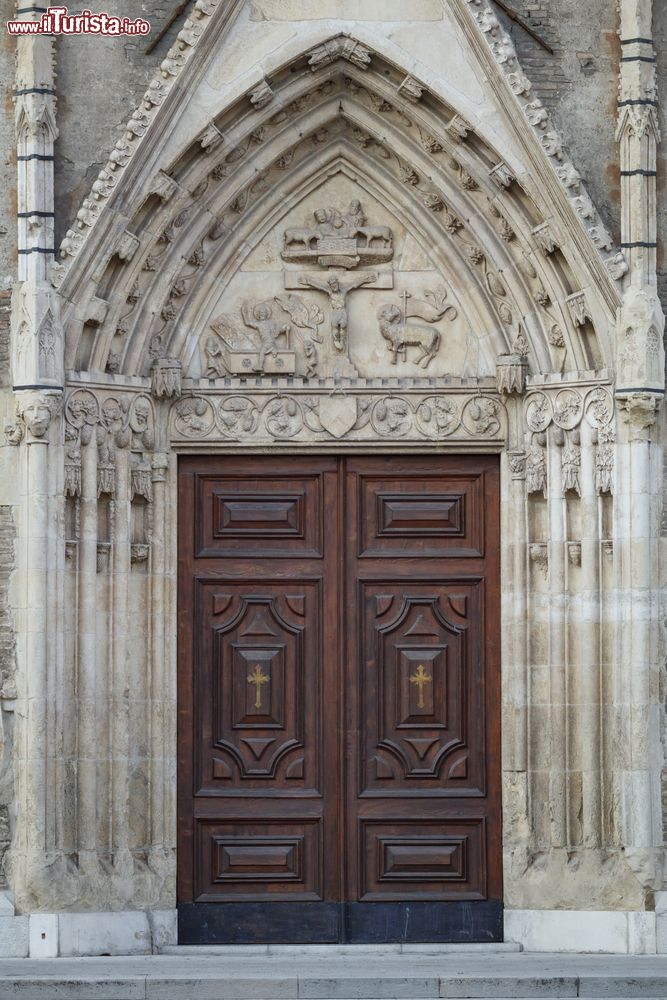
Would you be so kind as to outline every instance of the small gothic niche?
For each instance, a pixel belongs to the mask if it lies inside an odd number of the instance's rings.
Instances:
[[[148,560],[149,553],[150,521],[150,505],[142,495],[135,495],[131,504],[131,563],[137,565],[145,564]]]
[[[69,562],[75,560],[79,537],[80,513],[80,503],[78,497],[67,496],[65,500],[65,546],[66,558]]]
[[[97,506],[98,526],[97,559],[97,566],[98,572],[103,573],[108,571],[110,560],[112,544],[112,502],[107,495],[102,495],[98,500]]]
[[[89,370],[90,363],[97,336],[98,329],[98,325],[93,323],[86,323],[83,328],[79,342],[75,362],[75,369],[81,371],[85,371]]]
[[[157,193],[153,193],[146,198],[130,222],[129,227],[133,232],[140,234],[148,227],[153,219],[163,210],[164,202]]]

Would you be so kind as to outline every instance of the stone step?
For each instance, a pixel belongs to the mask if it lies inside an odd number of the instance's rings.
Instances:
[[[386,953],[365,949],[365,955],[334,954],[331,949],[318,949],[305,953],[303,948],[270,955],[230,949],[218,954],[192,949],[178,949],[174,955],[98,959],[0,960],[0,1000],[192,1000],[495,1000],[533,1000],[539,998],[606,998],[641,1000],[645,998],[667,998],[667,959],[660,957],[553,955],[526,955],[513,950],[497,951],[468,948],[462,951],[458,949],[435,952],[420,950]]]
[[[461,943],[346,945],[232,945],[166,946],[160,949],[160,955],[172,956],[223,957],[247,958],[253,956],[259,956],[319,958],[329,959],[341,956],[358,959],[373,958],[383,955],[417,955],[440,956],[463,954],[482,956],[487,955],[516,954],[522,952],[522,946],[517,943],[502,943]]]

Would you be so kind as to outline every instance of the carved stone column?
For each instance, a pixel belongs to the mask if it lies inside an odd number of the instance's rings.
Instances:
[[[49,743],[53,713],[48,692],[53,689],[60,625],[57,619],[59,566],[49,560],[53,527],[57,521],[52,472],[55,465],[50,452],[61,453],[55,442],[59,428],[60,396],[24,391],[17,396],[17,423],[10,428],[9,439],[20,447],[17,460],[21,508],[18,550],[17,677],[17,703],[15,737],[16,831],[9,859],[12,886],[19,906],[31,905],[31,888],[43,873],[48,853],[53,843],[56,822],[53,785],[49,780],[49,762],[54,752]]]
[[[622,50],[618,137],[620,145],[623,214],[622,241],[631,261],[617,331],[617,398],[621,412],[617,450],[617,492],[615,506],[614,542],[617,590],[616,717],[619,728],[619,756],[615,764],[615,796],[619,804],[617,835],[627,859],[645,890],[661,888],[663,863],[660,782],[662,751],[660,735],[658,622],[660,618],[657,526],[662,500],[662,451],[656,417],[664,395],[664,317],[657,293],[656,250],[656,180],[658,132],[655,54],[652,38],[653,0],[621,0],[621,46]]]
[[[661,888],[663,860],[662,807],[660,789],[662,758],[660,715],[660,675],[663,657],[658,646],[658,628],[661,616],[659,582],[657,522],[662,500],[662,450],[657,444],[657,415],[661,400],[655,393],[632,393],[619,399],[622,418],[617,449],[618,471],[614,547],[616,556],[617,606],[617,654],[616,673],[618,737],[622,755],[617,762],[615,793],[620,806],[618,834],[629,863],[646,889]]]
[[[12,307],[12,374],[15,388],[30,389],[49,386],[63,388],[63,345],[57,296],[48,280],[48,269],[54,258],[54,144],[57,137],[54,39],[46,34],[17,37],[17,55],[15,117],[17,165],[18,282],[14,291]],[[40,20],[41,14],[37,8],[18,3],[17,18],[25,21]]]

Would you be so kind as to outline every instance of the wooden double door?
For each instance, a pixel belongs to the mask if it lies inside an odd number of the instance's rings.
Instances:
[[[488,941],[502,938],[499,698],[499,473],[495,457],[267,457],[183,457],[179,477],[179,938],[182,943],[448,941]]]

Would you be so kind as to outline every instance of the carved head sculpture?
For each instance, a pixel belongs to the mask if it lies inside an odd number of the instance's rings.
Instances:
[[[254,306],[253,313],[254,317],[259,321],[264,321],[270,318],[272,314],[271,307],[266,303],[260,303]]]
[[[140,397],[135,404],[133,426],[135,431],[140,433],[146,430],[149,426],[150,412],[150,405],[147,400]]]
[[[102,413],[103,421],[108,430],[115,432],[122,429],[124,421],[124,415],[121,406],[117,399],[111,397],[106,400],[102,407]]]
[[[314,213],[314,218],[318,224],[323,224],[328,221],[328,212],[324,209],[317,209]]]
[[[48,403],[42,399],[38,399],[31,402],[22,409],[22,416],[28,430],[33,437],[38,438],[43,438],[47,433],[52,417],[52,411]]]
[[[91,425],[96,423],[97,419],[98,404],[94,396],[86,392],[80,392],[71,396],[68,402],[68,418],[74,427],[80,428],[87,424]]]
[[[338,292],[340,289],[340,284],[339,280],[336,276],[332,275],[327,279],[327,283],[330,288],[333,292]]]

